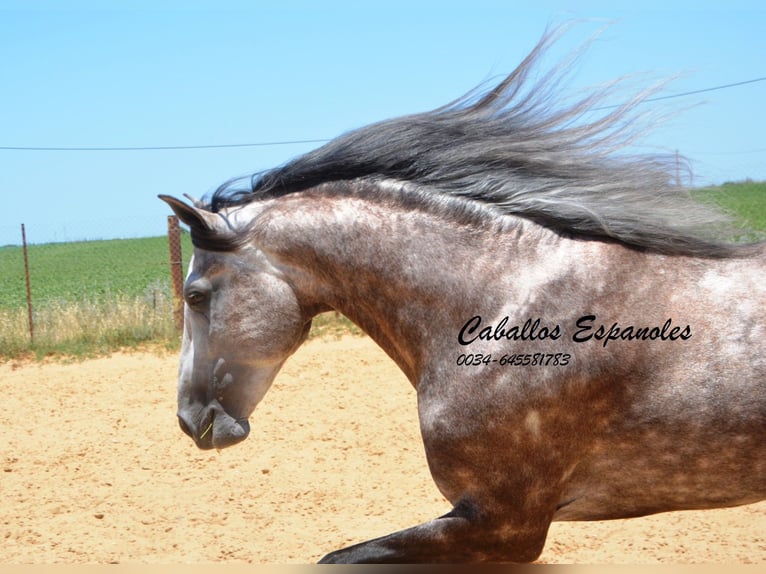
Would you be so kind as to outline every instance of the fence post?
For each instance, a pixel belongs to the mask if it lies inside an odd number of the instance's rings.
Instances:
[[[183,278],[182,257],[179,222],[176,216],[172,215],[168,217],[168,236],[170,255],[171,278],[173,295],[174,320],[176,331],[183,331]]]
[[[25,271],[26,292],[28,319],[28,323],[30,338],[30,343],[34,345],[34,332],[33,309],[31,292],[30,271],[29,273],[28,251],[25,230],[25,226],[22,222],[21,227],[23,249],[23,255]]]

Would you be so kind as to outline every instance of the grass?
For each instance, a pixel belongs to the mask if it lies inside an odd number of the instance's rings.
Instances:
[[[149,346],[178,349],[179,337],[173,326],[173,305],[170,283],[168,243],[166,237],[34,245],[29,247],[30,271],[34,304],[35,340],[31,343],[28,331],[23,256],[21,246],[0,246],[0,360],[25,356],[35,357],[58,356],[89,357],[128,347]],[[745,226],[761,233],[766,232],[766,182],[748,182],[695,190],[695,195],[703,201],[712,201],[736,215]],[[361,333],[347,318],[329,312],[315,318],[310,336],[339,336],[348,332]],[[184,273],[192,248],[188,234],[182,234]],[[743,233],[743,239],[753,239],[753,235]]]
[[[744,231],[740,238],[743,242],[763,239],[763,232],[766,232],[766,182],[758,182],[747,181],[738,183],[727,183],[717,187],[695,190],[695,196],[704,201],[710,201],[732,214],[740,222]]]
[[[363,331],[346,317],[336,312],[328,312],[315,316],[312,322],[312,328],[309,334],[309,339],[319,337],[331,337],[338,338],[346,334],[362,335]]]
[[[0,349],[6,358],[33,356],[37,358],[53,355],[85,358],[110,352],[119,348],[137,347],[143,344],[163,345],[167,348],[178,347],[170,298],[163,298],[158,305],[152,306],[139,298],[122,295],[107,299],[70,302],[55,300],[40,306],[34,317],[34,344],[30,341],[26,308],[0,310]]]
[[[23,252],[21,246],[0,247],[0,347],[0,359],[24,356],[44,357],[50,355],[85,357],[100,354],[124,347],[132,347],[149,343],[172,347],[177,345],[178,337],[173,324],[173,305],[170,281],[170,260],[167,236],[147,238],[30,245],[28,251],[33,306],[34,340],[30,338],[27,315]],[[189,235],[182,235],[182,249],[187,261],[192,249]]]
[[[102,301],[125,296],[137,298],[151,297],[154,290],[169,291],[170,285],[168,241],[166,237],[30,245],[28,252],[32,293],[35,301],[61,303],[87,300]],[[3,272],[0,276],[0,309],[23,307],[26,303],[23,253],[20,246],[0,247],[0,268]],[[187,234],[182,235],[182,250],[184,254],[184,273],[192,249],[191,242]]]

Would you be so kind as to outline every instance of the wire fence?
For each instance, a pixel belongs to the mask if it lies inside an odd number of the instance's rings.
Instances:
[[[34,244],[34,228],[22,224],[19,229],[20,244],[0,248],[0,356],[13,356],[31,351],[41,354],[53,352],[78,354],[159,340],[174,341],[183,327],[181,293],[186,260],[191,254],[191,239],[180,229],[177,218],[170,216],[167,222],[167,233],[163,236],[110,240],[98,240]]]

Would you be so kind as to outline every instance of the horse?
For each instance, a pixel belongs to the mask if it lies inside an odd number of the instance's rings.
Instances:
[[[744,505],[766,498],[766,245],[759,240],[739,241],[732,218],[674,181],[675,158],[627,152],[645,115],[637,110],[647,94],[614,109],[603,105],[613,88],[600,88],[563,106],[553,106],[562,69],[530,79],[555,35],[547,32],[521,64],[492,89],[478,89],[433,111],[387,120],[349,132],[279,167],[225,182],[203,201],[160,196],[189,228],[194,250],[184,288],[184,325],[178,377],[178,423],[200,449],[221,449],[243,441],[250,431],[249,419],[284,363],[306,339],[314,316],[333,309],[351,319],[396,362],[416,390],[420,430],[430,473],[452,509],[436,519],[326,554],[323,563],[464,562],[532,562],[540,556],[552,521],[608,520],[668,511]]]

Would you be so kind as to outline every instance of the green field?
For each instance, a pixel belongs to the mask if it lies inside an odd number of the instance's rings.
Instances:
[[[753,233],[747,232],[743,234],[742,240],[755,240],[763,238],[763,232],[766,232],[766,182],[752,182],[748,181],[740,183],[730,183],[717,187],[702,189],[695,191],[696,196],[704,200],[711,200],[734,215],[742,224],[743,228],[757,232]]]
[[[155,289],[170,293],[170,257],[167,237],[152,237],[148,238],[29,245],[28,252],[33,299],[42,304],[46,302],[74,302],[84,300],[106,300],[118,295],[134,297],[151,297]],[[0,253],[0,308],[13,308],[26,305],[26,293],[23,254],[21,247],[2,247]],[[184,233],[181,238],[185,272],[192,248],[188,234]]]
[[[34,306],[35,344],[30,343],[27,320],[23,254],[21,246],[0,247],[0,359],[27,354],[91,354],[148,342],[177,345],[178,337],[173,325],[168,241],[166,237],[30,245],[29,250],[30,274]],[[737,216],[745,226],[763,235],[766,230],[766,182],[745,182],[694,191],[699,199],[714,201]],[[315,321],[317,331],[336,332],[350,328],[350,323],[329,315]],[[182,233],[182,246],[185,274],[192,247],[188,233]],[[743,239],[753,239],[759,235],[743,232]]]
[[[0,359],[33,353],[39,357],[51,354],[85,356],[149,342],[172,346],[178,342],[173,320],[173,303],[170,281],[170,257],[167,237],[29,245],[28,252],[33,309],[34,341],[30,335],[26,307],[26,287],[22,247],[0,247]],[[192,250],[189,234],[182,234],[184,272]]]

